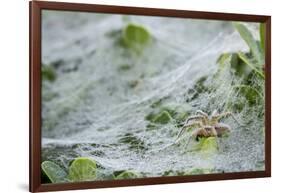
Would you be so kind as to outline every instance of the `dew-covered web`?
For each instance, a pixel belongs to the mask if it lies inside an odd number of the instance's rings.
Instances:
[[[201,168],[212,167],[218,172],[225,172],[248,171],[263,169],[264,153],[263,119],[256,118],[265,111],[263,105],[249,106],[245,98],[241,97],[232,85],[239,84],[241,80],[229,72],[229,68],[225,70],[215,79],[213,78],[218,69],[217,60],[221,53],[240,51],[249,51],[247,46],[229,22],[158,17],[130,16],[126,18],[119,15],[43,11],[42,38],[42,63],[46,65],[52,65],[56,68],[57,78],[54,82],[44,82],[42,89],[42,159],[54,161],[66,168],[71,160],[79,156],[90,157],[97,161],[104,173],[110,173],[122,170],[132,170],[150,176],[161,176],[167,171],[187,171],[193,168]],[[219,140],[219,153],[211,160],[205,160],[193,152],[185,152],[187,146],[183,138],[178,145],[173,145],[180,129],[174,120],[166,124],[158,124],[152,129],[148,127],[150,122],[145,118],[156,109],[152,106],[160,101],[162,105],[193,113],[200,109],[208,113],[216,109],[220,111],[232,110],[227,108],[227,104],[237,101],[245,104],[242,111],[234,113],[239,122],[245,123],[247,127],[241,127],[232,118],[228,118],[223,121],[233,128],[228,138]],[[141,54],[137,54],[119,45],[120,31],[128,20],[146,26],[153,36],[151,44],[145,48]],[[194,85],[201,77],[205,77],[204,85],[212,92],[199,92],[194,89]],[[257,24],[247,24],[256,33]],[[263,84],[261,80],[256,79],[256,84]]]

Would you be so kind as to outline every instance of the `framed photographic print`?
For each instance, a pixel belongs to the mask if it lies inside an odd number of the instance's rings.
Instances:
[[[270,177],[271,172],[271,16],[189,11],[164,9],[32,1],[30,5],[30,192],[47,191],[157,184],[248,178]]]

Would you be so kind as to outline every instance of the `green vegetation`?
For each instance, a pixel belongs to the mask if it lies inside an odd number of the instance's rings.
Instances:
[[[164,99],[157,101],[151,105],[152,111],[144,118],[150,122],[150,126],[153,125],[158,124],[162,125],[174,122],[180,125],[185,118],[190,114],[190,106],[186,104],[178,103],[165,103],[165,99]]]
[[[266,30],[266,26],[265,23],[261,23],[260,26],[260,46],[262,50],[262,51],[264,55],[265,49],[265,37],[266,33],[265,35]]]
[[[264,85],[257,82],[259,81],[263,82],[265,78],[264,69],[264,54],[265,32],[265,27],[264,23],[260,24],[260,41],[255,40],[254,36],[251,32],[245,25],[238,23],[233,23],[234,27],[239,33],[241,37],[249,47],[249,52],[244,53],[240,51],[236,53],[225,53],[221,55],[218,59],[219,69],[217,75],[224,70],[226,70],[230,65],[230,70],[234,72],[234,75],[242,78],[242,82],[238,85],[234,84],[231,91],[238,93],[246,98],[250,106],[256,105],[259,102],[264,100],[264,92],[262,92]],[[238,101],[234,102],[236,103],[230,102],[227,104],[227,108],[233,108],[238,111],[242,111],[244,104]]]
[[[58,165],[53,162],[49,161],[44,161],[41,165],[41,167],[44,173],[52,183],[60,183],[67,182],[67,173]]]
[[[189,97],[186,100],[186,102],[189,102],[195,99],[201,94],[206,92],[210,92],[211,89],[205,85],[206,79],[207,81],[207,76],[203,76],[197,80],[192,88],[188,89],[188,91],[187,92]]]
[[[125,135],[120,138],[118,142],[121,143],[129,145],[129,149],[137,151],[144,150],[146,149],[145,144],[143,141],[136,136],[130,133],[126,133]]]
[[[136,51],[137,53],[141,52],[144,47],[148,44],[151,39],[149,31],[143,26],[137,24],[131,23],[129,23],[129,24],[125,26],[122,32],[122,39],[125,46]]]
[[[215,170],[208,168],[193,168],[193,169],[186,171],[175,171],[173,170],[165,171],[163,175],[161,176],[181,176],[196,175],[209,174],[213,172]]]
[[[184,173],[184,175],[198,175],[205,174],[209,174],[213,172],[213,170],[208,168],[195,168],[191,170]]]
[[[116,176],[115,179],[119,180],[124,179],[128,179],[139,178],[140,176],[141,175],[133,171],[127,170],[123,172]]]
[[[77,182],[86,181],[93,181],[99,178],[99,177],[111,179],[115,179],[119,180],[126,179],[138,178],[142,176],[138,173],[134,171],[130,170],[126,170],[119,172],[115,172],[111,175],[105,176],[101,173],[100,173],[95,161],[89,158],[83,157],[79,157],[72,161],[72,162],[69,168],[68,169],[68,173],[58,165],[56,163],[49,161],[44,161],[41,165],[42,170],[44,175],[46,175],[47,179],[46,181],[53,183]]]
[[[159,114],[157,114],[154,116],[153,117],[151,121],[151,122],[161,124],[166,124],[172,120],[173,120],[173,119],[169,113],[168,111],[164,111],[160,112]]]
[[[96,172],[97,168],[96,163],[94,160],[87,158],[81,157],[77,157],[71,164],[68,170],[68,173],[58,165],[56,163],[49,161],[44,161],[41,165],[41,167],[44,173],[52,183],[56,183],[71,182],[85,181],[94,180],[96,179]]]
[[[240,23],[234,23],[234,27],[236,28],[240,35],[244,40],[246,42],[250,49],[251,54],[252,54],[254,59],[258,65],[263,65],[264,61],[264,56],[262,52],[263,48],[262,49],[264,43],[264,35],[264,30],[260,30],[261,35],[260,36],[262,39],[262,41],[258,41],[255,40],[253,35],[248,28],[244,25]],[[261,26],[259,27],[263,29],[263,25],[259,25]]]
[[[196,144],[196,150],[201,152],[206,157],[208,157],[218,152],[218,147],[217,138],[215,137],[210,137],[206,138],[201,138],[200,137],[199,142],[200,143]]]
[[[97,165],[96,167],[96,162],[88,158],[83,158],[79,157],[81,158],[77,158],[74,160],[69,168],[69,173],[68,178],[72,181],[85,181],[94,180],[96,177],[96,171]]]
[[[53,67],[49,65],[46,65],[42,64],[41,68],[41,72],[42,80],[46,80],[51,82],[55,80],[56,78],[56,73]]]
[[[263,64],[264,66],[264,45],[265,33],[264,24],[260,24],[260,35],[261,39],[262,40],[258,41],[255,40],[253,35],[250,31],[245,25],[238,23],[233,23],[234,27],[236,28],[239,33],[241,37],[246,43],[248,45],[249,49],[250,52],[245,53],[241,52],[235,53],[225,53],[220,56],[217,62],[220,66],[220,70],[221,70],[226,67],[227,63],[227,61],[229,61],[233,70],[235,70],[236,74],[236,75],[240,76],[244,75],[247,80],[252,73],[253,73],[257,74],[260,78],[264,79]]]

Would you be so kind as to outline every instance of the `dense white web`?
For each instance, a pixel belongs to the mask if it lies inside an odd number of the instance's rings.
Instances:
[[[122,16],[84,13],[43,11],[43,55],[42,62],[47,65],[53,63],[58,63],[57,72],[57,79],[51,83],[45,82],[42,88],[43,97],[42,110],[43,125],[42,130],[42,152],[43,160],[53,160],[66,167],[72,159],[79,156],[90,157],[97,161],[106,173],[121,170],[134,170],[149,176],[158,176],[169,170],[178,171],[186,171],[192,168],[206,168],[211,167],[220,172],[250,171],[258,168],[258,164],[264,160],[264,152],[263,119],[257,118],[264,110],[263,105],[249,106],[245,98],[239,95],[232,85],[240,84],[241,80],[230,73],[229,69],[222,72],[216,79],[212,78],[218,67],[216,61],[221,54],[226,52],[247,51],[247,47],[229,22],[211,21],[157,17],[129,16],[132,22],[140,23],[147,27],[153,36],[152,43],[145,49],[141,55],[135,54],[119,45],[117,36],[107,35],[112,32],[120,30],[125,24]],[[234,112],[237,119],[248,126],[240,128],[235,121],[230,118],[223,120],[233,128],[230,137],[220,140],[220,152],[211,160],[205,160],[193,152],[186,152],[184,140],[178,145],[169,145],[174,143],[179,129],[174,121],[162,125],[158,125],[153,129],[148,129],[149,121],[144,118],[154,110],[151,105],[161,100],[163,105],[177,107],[192,113],[199,109],[209,113],[216,109],[220,111],[227,110],[227,104],[239,100],[245,104],[243,110],[238,113]],[[197,97],[186,102],[192,95],[196,94],[196,90],[191,94],[187,91],[192,90],[197,79],[207,76],[204,84],[213,92],[200,92]],[[124,65],[128,66],[128,70],[121,70]],[[256,24],[251,24],[254,31]]]

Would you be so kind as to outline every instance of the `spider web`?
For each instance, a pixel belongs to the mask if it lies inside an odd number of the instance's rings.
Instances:
[[[264,153],[264,137],[262,131],[264,127],[264,120],[257,117],[264,113],[264,103],[259,103],[254,106],[250,106],[245,97],[241,96],[231,85],[241,84],[242,80],[234,76],[227,67],[216,79],[212,78],[218,68],[216,61],[223,52],[248,51],[247,47],[238,34],[228,22],[212,21],[158,17],[130,16],[131,21],[142,24],[147,27],[153,36],[152,43],[139,55],[121,47],[116,40],[118,36],[113,34],[124,27],[124,18],[119,15],[43,11],[42,40],[43,55],[42,60],[43,64],[57,63],[57,80],[52,83],[44,82],[42,90],[43,101],[42,106],[42,159],[54,161],[67,169],[71,160],[79,156],[90,157],[97,161],[105,175],[122,170],[132,170],[150,176],[160,176],[169,171],[187,171],[193,168],[215,168],[215,172],[230,172],[258,170],[263,169]],[[177,145],[170,145],[175,142],[179,129],[175,120],[165,124],[158,124],[152,129],[147,126],[151,123],[144,118],[155,110],[152,106],[161,100],[161,105],[176,107],[194,114],[199,109],[209,113],[217,108],[220,112],[233,109],[227,109],[227,104],[238,102],[244,104],[242,111],[234,113],[239,122],[245,123],[247,127],[239,127],[235,121],[229,118],[223,122],[233,127],[229,138],[219,140],[220,152],[212,159],[205,160],[195,152],[186,152],[186,137]],[[206,77],[203,84],[209,91],[200,91],[193,86],[201,77]],[[257,33],[257,24],[248,24],[253,32]],[[253,78],[254,84],[263,85],[262,81]],[[124,66],[128,69],[122,70]]]

